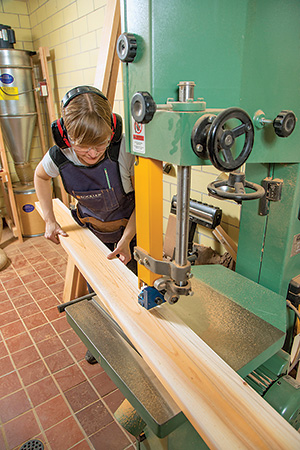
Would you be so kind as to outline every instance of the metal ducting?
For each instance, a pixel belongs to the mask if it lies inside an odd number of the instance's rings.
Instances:
[[[33,177],[33,170],[29,163],[29,157],[32,139],[37,117],[36,108],[34,98],[32,78],[32,65],[30,56],[30,52],[11,48],[0,49],[0,122],[5,143],[10,153],[15,164],[16,171],[22,184],[27,184],[32,183]]]

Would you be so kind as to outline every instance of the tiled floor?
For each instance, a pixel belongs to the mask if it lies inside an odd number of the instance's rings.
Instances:
[[[53,244],[42,237],[29,238],[20,244],[15,240],[10,241],[7,229],[3,236],[1,246],[9,257],[9,265],[0,272],[0,450],[19,449],[24,442],[33,439],[40,439],[47,450],[87,449],[106,450],[134,450],[134,438],[125,432],[114,419],[113,414],[123,399],[122,395],[103,370],[99,364],[89,365],[84,359],[86,348],[68,324],[64,314],[59,314],[56,306],[62,301],[62,296],[66,263],[66,255],[61,246]]]

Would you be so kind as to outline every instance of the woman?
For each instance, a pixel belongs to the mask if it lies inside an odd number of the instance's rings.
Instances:
[[[74,219],[79,225],[89,228],[111,251],[107,259],[118,258],[132,270],[136,273],[136,262],[132,257],[132,253],[135,242],[135,222],[133,176],[134,156],[126,152],[121,119],[112,112],[110,103],[100,90],[90,86],[80,86],[68,91],[62,101],[62,118],[56,121],[52,125],[53,136],[56,143],[46,154],[36,168],[34,181],[37,195],[43,212],[45,223],[45,237],[58,244],[58,236],[68,236],[57,222],[53,210],[52,200],[51,179],[60,175],[66,191],[77,200],[77,208],[71,211]]]

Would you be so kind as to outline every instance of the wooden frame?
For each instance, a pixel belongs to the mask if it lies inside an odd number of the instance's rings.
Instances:
[[[54,210],[56,218],[63,228],[68,233],[68,237],[60,236],[60,240],[69,257],[92,287],[110,313],[136,347],[144,359],[209,447],[213,449],[300,449],[300,434],[290,425],[234,371],[176,316],[171,306],[162,313],[160,307],[148,311],[138,304],[138,296],[137,277],[123,264],[118,260],[107,261],[108,248],[87,229],[81,228],[74,222],[68,209],[58,200],[54,200]],[[36,208],[42,213],[38,203]]]
[[[50,123],[56,120],[56,116],[54,106],[54,102],[52,90],[50,80],[47,60],[50,56],[50,53],[48,47],[39,47],[37,54],[37,57],[41,67],[42,76],[46,80],[47,90],[47,95],[46,99],[49,118]],[[60,175],[59,177],[59,185],[61,193],[62,200],[64,204],[68,206],[70,202],[69,196],[65,190]],[[47,150],[49,150],[45,148],[45,143],[44,139],[42,125],[40,117],[38,120],[38,124],[41,141],[42,151],[44,155]],[[40,109],[38,98],[35,92],[36,106],[39,118]],[[35,86],[35,80],[33,80],[34,84]]]
[[[4,144],[3,137],[1,129],[0,130],[0,153],[1,161],[3,168],[1,172],[0,170],[0,175],[3,188],[3,195],[5,204],[7,211],[7,215],[6,219],[8,224],[12,231],[14,236],[18,238],[19,243],[23,242],[22,230],[21,229],[21,224],[18,212],[15,198],[12,185],[7,158],[6,152]],[[4,182],[7,184],[7,193],[6,195]],[[10,213],[12,217],[9,217]]]

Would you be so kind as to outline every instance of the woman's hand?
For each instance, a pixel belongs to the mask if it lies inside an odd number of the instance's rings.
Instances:
[[[114,251],[109,254],[108,253],[107,259],[111,260],[115,258],[119,258],[125,265],[127,265],[131,259],[130,242],[122,237],[118,243],[117,242],[117,246]]]
[[[50,222],[46,222],[46,224],[44,236],[45,238],[50,240],[56,244],[59,244],[60,242],[58,236],[62,236],[66,237],[68,236],[67,234],[60,226],[56,221],[52,221]]]
[[[126,266],[131,259],[130,243],[134,236],[136,232],[135,219],[135,209],[130,217],[128,222],[125,228],[123,235],[117,245],[116,249],[106,257],[110,260],[118,257]]]
[[[52,200],[51,177],[47,175],[43,167],[42,161],[41,160],[35,171],[34,176],[34,183],[38,199],[39,199],[43,214],[43,218],[45,222],[45,230],[44,237],[50,240],[56,244],[60,243],[58,236],[67,236],[67,233],[65,233],[57,222],[54,214]]]

